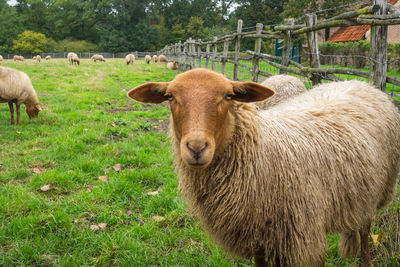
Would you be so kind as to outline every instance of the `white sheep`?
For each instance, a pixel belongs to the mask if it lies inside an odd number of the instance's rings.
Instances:
[[[78,55],[76,53],[70,52],[69,52],[67,56],[68,60],[72,66],[75,62],[75,64],[80,65],[80,61]]]
[[[262,85],[263,85],[274,90],[275,94],[271,97],[265,100],[253,103],[260,109],[266,109],[276,105],[289,99],[294,97],[307,91],[306,87],[300,79],[296,77],[288,75],[275,75],[270,77],[263,81]]]
[[[102,55],[96,54],[92,56],[91,59],[95,62],[100,61],[104,62],[106,61],[104,57]]]
[[[128,54],[126,57],[126,64],[128,64],[126,65],[133,64],[135,60],[135,58],[134,54],[130,53],[132,54]]]
[[[24,57],[22,56],[14,55],[13,60],[16,61],[24,61]]]
[[[153,63],[157,63],[158,59],[158,56],[157,55],[153,55],[152,59],[153,61]]]
[[[51,60],[51,56],[49,55],[45,57],[45,59],[46,61]]]
[[[164,55],[160,55],[158,58],[159,63],[168,63],[168,58]]]
[[[178,62],[176,61],[170,61],[172,62],[168,62],[167,67],[169,69],[173,70],[177,70],[178,68]]]
[[[23,103],[26,107],[26,111],[30,119],[37,117],[39,112],[42,110],[38,102],[38,98],[29,78],[25,73],[17,70],[5,67],[0,67],[0,103],[8,102],[11,114],[11,124],[14,124],[14,113],[13,102],[16,106],[17,120],[17,124],[20,124],[20,105]]]
[[[34,60],[38,61],[36,62],[41,62],[41,56],[39,55],[37,55]]]
[[[364,82],[352,81],[323,84],[260,113],[245,103],[265,100],[274,94],[273,90],[256,83],[231,81],[221,75],[206,69],[195,69],[178,75],[170,82],[154,82],[141,85],[129,91],[127,96],[142,102],[159,103],[168,100],[171,111],[172,143],[179,180],[179,186],[192,214],[196,216],[218,244],[231,254],[255,258],[256,266],[271,264],[282,266],[320,266],[325,262],[326,233],[342,233],[341,252],[346,256],[354,256],[361,244],[361,264],[369,265],[368,238],[370,224],[376,210],[384,207],[391,202],[397,189],[396,184],[400,166],[400,115],[387,95]]]
[[[4,56],[0,55],[0,61],[3,61],[3,57]]]
[[[146,63],[149,64],[151,60],[151,56],[150,55],[146,55],[145,58]]]

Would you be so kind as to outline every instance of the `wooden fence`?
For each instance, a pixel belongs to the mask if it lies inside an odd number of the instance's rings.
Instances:
[[[251,81],[259,82],[259,76],[270,77],[271,73],[260,68],[262,61],[280,70],[282,74],[289,73],[305,77],[311,81],[313,85],[320,83],[322,79],[331,80],[341,80],[336,74],[344,74],[353,75],[369,79],[371,83],[386,92],[386,83],[390,83],[394,86],[400,86],[400,78],[393,76],[387,76],[387,26],[400,24],[400,12],[394,7],[388,4],[388,0],[373,0],[371,5],[364,7],[359,6],[355,9],[324,20],[318,21],[316,14],[307,14],[302,19],[305,23],[299,24],[302,20],[286,19],[285,24],[276,26],[271,30],[264,29],[264,25],[260,23],[257,24],[254,31],[242,31],[243,27],[242,19],[238,21],[236,32],[220,37],[214,37],[212,41],[195,40],[191,38],[185,41],[166,46],[158,52],[166,55],[170,58],[178,61],[181,69],[201,67],[211,68],[217,72],[217,62],[219,65],[219,71],[232,80],[239,80],[239,68],[251,74]],[[321,68],[320,63],[320,54],[318,50],[318,35],[316,31],[332,27],[351,26],[357,25],[371,25],[370,68],[369,72],[361,70],[344,68]],[[310,58],[308,65],[298,63],[290,59],[290,51],[294,37],[306,34]],[[261,44],[264,39],[284,39],[284,45],[282,57],[261,53]],[[254,50],[241,51],[241,41],[249,37],[255,41]],[[232,78],[227,73],[227,63],[233,64]],[[231,46],[234,50],[230,51]]]

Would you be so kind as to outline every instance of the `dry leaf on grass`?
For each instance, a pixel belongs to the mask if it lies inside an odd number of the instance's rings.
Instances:
[[[152,219],[157,222],[159,222],[165,220],[165,217],[159,216],[153,216]]]
[[[381,243],[379,242],[381,242],[384,236],[384,233],[382,233],[377,235],[371,234],[371,239],[372,237],[373,242],[377,248]]]
[[[95,224],[90,226],[90,229],[96,231],[100,230],[104,230],[107,226],[107,224],[105,223],[98,223],[100,224]]]
[[[113,166],[113,169],[118,172],[119,171],[121,170],[121,164],[115,164],[117,165]]]
[[[75,171],[73,170],[68,170],[68,173],[73,173]]]
[[[109,176],[107,175],[103,176],[99,176],[98,179],[105,182],[106,181],[108,180]]]
[[[152,196],[157,195],[160,193],[158,191],[154,191],[152,192],[148,192],[147,195]]]
[[[132,210],[128,210],[127,213],[128,217],[129,216],[133,215],[134,212]]]
[[[51,189],[52,189],[53,185],[52,187],[52,184],[48,184],[40,188],[41,193],[42,192],[45,192]]]
[[[34,173],[39,174],[43,172],[38,168],[34,168],[33,171]]]

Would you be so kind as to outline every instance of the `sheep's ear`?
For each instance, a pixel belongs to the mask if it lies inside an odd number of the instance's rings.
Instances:
[[[36,108],[39,112],[43,110],[42,109],[39,105],[40,104],[36,104],[35,108],[36,106]]]
[[[152,82],[144,84],[143,84],[136,87],[128,92],[128,96],[133,99],[141,102],[150,103],[160,103],[168,99],[165,95],[165,93],[169,84],[169,82]]]
[[[232,97],[233,100],[236,100],[242,102],[252,102],[261,101],[265,99],[270,97],[276,93],[271,89],[265,86],[252,82],[238,82],[234,81],[232,83],[234,94]]]

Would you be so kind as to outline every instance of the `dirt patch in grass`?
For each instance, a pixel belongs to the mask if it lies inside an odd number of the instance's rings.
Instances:
[[[168,120],[151,120],[150,122],[152,126],[151,131],[156,132],[167,132],[169,131],[169,127],[170,121]]]

